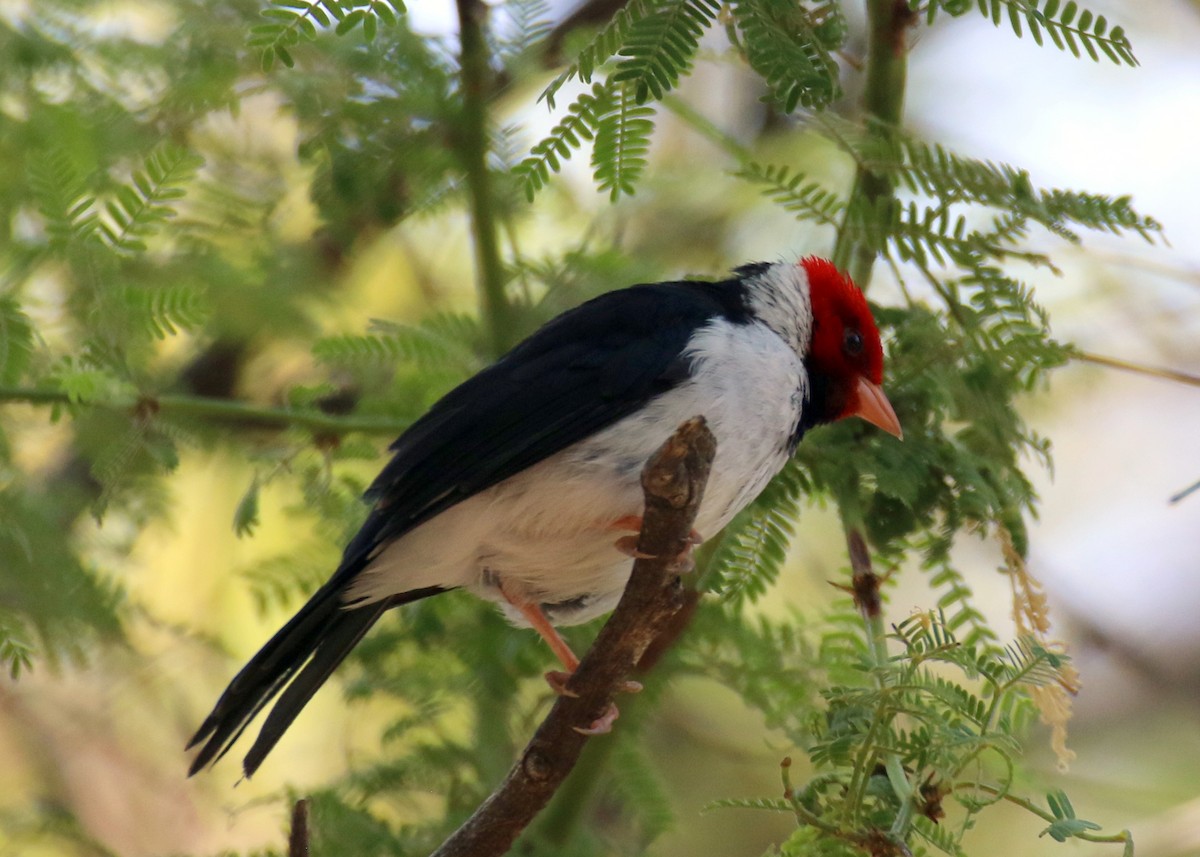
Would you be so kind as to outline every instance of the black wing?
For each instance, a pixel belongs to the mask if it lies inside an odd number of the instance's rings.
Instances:
[[[627,416],[688,378],[690,368],[681,354],[694,331],[715,316],[746,320],[741,289],[736,280],[718,283],[678,282],[636,286],[602,295],[554,319],[498,361],[447,394],[390,446],[394,456],[366,493],[376,508],[346,551],[343,568],[451,506],[514,475]]]
[[[681,354],[694,331],[713,317],[747,318],[737,281],[718,283],[679,282],[637,286],[601,296],[553,320],[498,361],[447,394],[391,445],[394,455],[366,494],[375,503],[366,523],[347,547],[337,572],[237,675],[188,745],[204,744],[190,767],[190,774],[219,759],[272,698],[283,691],[242,765],[247,776],[251,776],[306,703],[374,623],[391,607],[444,591],[436,587],[398,594],[387,600],[347,608],[342,594],[379,546],[398,537],[455,504],[523,470],[628,415],[686,379],[690,368]]]

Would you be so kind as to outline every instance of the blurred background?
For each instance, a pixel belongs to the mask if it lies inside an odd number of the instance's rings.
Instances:
[[[1034,428],[1054,442],[1054,472],[1033,466],[1043,503],[1031,536],[1030,567],[1050,592],[1057,634],[1068,641],[1083,678],[1069,740],[1078,758],[1061,773],[1045,739],[1030,764],[1039,781],[1068,789],[1081,816],[1134,832],[1140,855],[1179,857],[1200,854],[1200,491],[1172,501],[1200,478],[1200,168],[1195,152],[1200,110],[1200,4],[1181,0],[1107,1],[1090,5],[1126,29],[1141,65],[1133,69],[1071,58],[969,16],[920,30],[912,50],[906,120],[911,130],[959,152],[1025,166],[1039,185],[1133,195],[1138,209],[1161,221],[1168,244],[1087,235],[1084,247],[1043,239],[1062,271],[1030,273],[1058,335],[1088,353],[1143,367],[1169,367],[1191,375],[1192,382],[1076,360],[1054,373],[1050,387],[1022,403]],[[317,581],[336,559],[337,548],[297,529],[291,485],[265,485],[258,500],[261,523],[251,537],[237,537],[231,522],[257,470],[238,456],[198,446],[185,450],[160,499],[171,511],[136,527],[125,514],[76,522],[92,563],[118,577],[131,607],[127,646],[98,647],[86,658],[39,662],[17,680],[0,677],[0,855],[200,854],[282,847],[287,819],[280,793],[315,787],[368,753],[383,711],[347,704],[333,687],[318,695],[256,779],[238,783],[235,763],[187,780],[183,744],[232,674],[291,611],[295,594],[256,600],[243,580],[277,557],[305,553]],[[664,113],[655,137],[648,173],[636,196],[613,206],[593,188],[585,156],[578,155],[540,198],[521,234],[521,251],[530,257],[588,243],[615,246],[610,286],[688,274],[716,275],[742,261],[786,259],[827,250],[832,235],[797,222],[725,174],[731,166],[718,148]],[[760,854],[791,831],[788,817],[701,808],[718,797],[776,794],[779,759],[791,750],[730,693],[698,679],[669,687],[650,742],[669,781],[675,822],[650,848],[653,855]],[[470,312],[475,306],[469,233],[462,209],[451,208],[342,244],[325,235],[324,254],[291,261],[337,271],[336,301],[314,293],[301,329],[312,335],[362,332],[372,320],[417,321],[433,307]],[[262,229],[286,246],[303,244],[319,233],[312,172],[298,157],[300,136],[289,98],[264,79],[229,78],[242,97],[237,111],[216,99],[192,138],[244,172],[246,192],[270,195],[270,213],[245,227],[248,254]],[[760,609],[777,614],[825,601],[844,548],[829,510],[813,508],[802,519],[790,568]],[[77,7],[84,24],[62,30],[63,50],[77,49],[79,31],[93,35],[96,56],[176,39],[181,14],[170,4],[114,2]],[[678,96],[727,132],[750,139],[764,120],[754,83],[714,46]],[[6,404],[0,413],[23,471],[53,475],[65,454],[61,426],[49,425],[45,408]],[[282,337],[249,355],[247,397],[314,380],[312,358],[294,341]],[[1009,588],[995,551],[983,542],[963,545],[961,561],[996,627],[1011,631]],[[972,855],[1051,854],[1070,848],[1037,837],[1038,820],[1013,810],[974,838]],[[532,101],[537,89],[518,89],[502,98],[516,149],[526,148],[558,120]],[[455,41],[453,6],[431,0],[409,4],[413,30]],[[924,577],[910,573],[892,594],[889,610],[897,621],[928,604]],[[153,110],[158,81],[131,76],[114,84],[137,110]],[[3,0],[0,15],[10,49],[27,23],[31,3]],[[899,290],[881,269],[871,293],[881,304],[899,300]],[[795,137],[783,144],[821,170],[822,149]],[[48,280],[40,302],[52,337],[58,297]],[[861,50],[863,23],[850,3],[850,52]],[[271,300],[230,289],[229,301]],[[166,355],[185,346],[169,338],[158,346]],[[45,818],[72,818],[48,834]],[[853,71],[845,75],[848,100],[856,94]],[[378,462],[364,460],[360,478],[368,479]],[[0,124],[17,122],[10,100]],[[551,8],[559,20],[572,9],[564,2]],[[1112,853],[1112,846],[1087,845],[1087,853]],[[833,179],[849,166],[830,163]]]

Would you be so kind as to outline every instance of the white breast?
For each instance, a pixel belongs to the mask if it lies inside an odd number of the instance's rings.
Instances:
[[[581,623],[614,607],[628,578],[632,562],[613,547],[623,532],[610,529],[614,520],[641,514],[643,499],[638,477],[645,462],[683,420],[703,414],[717,440],[717,454],[695,529],[704,537],[713,535],[762,490],[786,461],[808,382],[801,358],[777,335],[762,324],[737,325],[717,318],[694,336],[686,355],[692,359],[692,378],[629,417],[450,509],[384,548],[356,581],[346,598],[380,598],[426,586],[463,587],[506,607],[495,583],[503,578],[506,588],[545,606],[552,620],[559,624]]]

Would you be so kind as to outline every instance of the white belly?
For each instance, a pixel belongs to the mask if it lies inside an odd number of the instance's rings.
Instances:
[[[632,415],[446,511],[383,548],[348,591],[347,599],[375,599],[428,586],[460,587],[500,604],[513,622],[525,624],[499,593],[497,582],[502,579],[509,593],[544,606],[555,624],[576,624],[612,609],[626,584],[633,562],[614,547],[617,539],[630,533],[612,529],[613,521],[641,514],[643,502],[639,479],[644,463],[682,421],[703,414],[717,441],[716,458],[695,528],[704,537],[712,536],[763,489],[786,461],[808,382],[802,362],[792,349],[762,324],[741,328],[720,319],[712,323],[692,341],[693,377]]]

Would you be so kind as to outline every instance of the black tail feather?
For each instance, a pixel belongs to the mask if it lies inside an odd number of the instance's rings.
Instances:
[[[246,776],[251,776],[312,696],[387,609],[446,591],[440,587],[423,588],[360,606],[345,606],[338,581],[330,581],[266,644],[235,677],[188,744],[188,749],[204,742],[189,768],[189,777],[223,757],[258,713],[283,689],[242,765]]]

